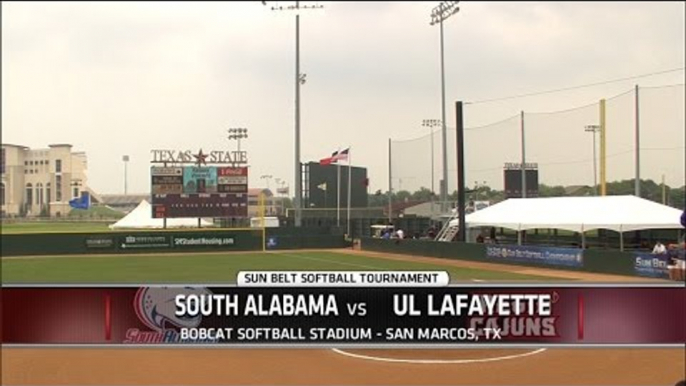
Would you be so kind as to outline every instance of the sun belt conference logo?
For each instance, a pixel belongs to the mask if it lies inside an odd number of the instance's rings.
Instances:
[[[176,316],[175,311],[175,299],[177,295],[208,295],[212,292],[205,288],[185,287],[181,288],[159,287],[142,287],[137,292],[134,298],[133,305],[134,310],[139,320],[152,331],[142,331],[136,328],[131,328],[127,330],[124,343],[148,344],[169,343],[196,343],[180,339],[179,329],[184,328],[194,328],[199,326],[202,320],[202,315],[192,317]]]

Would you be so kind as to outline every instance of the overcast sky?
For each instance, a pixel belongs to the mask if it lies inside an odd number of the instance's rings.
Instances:
[[[267,174],[286,180],[292,189],[294,177],[294,98],[295,24],[293,11],[271,12],[271,5],[290,5],[294,2],[182,2],[2,3],[2,142],[42,148],[52,143],[70,143],[87,154],[90,185],[101,194],[123,192],[123,155],[129,155],[129,192],[149,192],[151,149],[214,150],[236,147],[226,139],[228,127],[248,127],[250,138],[241,145],[249,152],[251,186],[267,185],[259,176]],[[388,141],[414,138],[428,133],[421,120],[440,117],[439,28],[429,25],[431,9],[439,3],[399,2],[324,2],[325,9],[303,11],[301,18],[301,71],[308,75],[302,90],[302,161],[319,160],[338,148],[350,145],[353,164],[369,168],[371,191],[388,188]],[[460,11],[445,22],[447,123],[454,128],[454,101],[476,101],[585,84],[684,67],[686,26],[684,2],[536,3],[461,2]],[[659,180],[663,173],[669,185],[684,186],[684,70],[560,93],[464,106],[467,127],[476,127],[516,116],[519,112],[542,113],[586,106],[631,90],[636,83],[643,87],[682,84],[676,87],[647,89],[641,93],[641,177]],[[527,161],[539,163],[544,184],[592,184],[592,148],[590,134],[583,131],[583,125],[598,123],[597,104],[566,113],[525,115]],[[489,128],[470,131],[466,138],[469,186],[480,180],[502,189],[502,163],[521,160],[518,117]],[[608,180],[633,178],[633,93],[608,100]],[[431,172],[428,141],[397,147],[398,168],[407,170],[402,189],[426,185]],[[449,181],[454,186],[454,163],[451,159]],[[441,154],[437,137],[435,159]],[[440,175],[440,162],[436,162],[436,176]]]

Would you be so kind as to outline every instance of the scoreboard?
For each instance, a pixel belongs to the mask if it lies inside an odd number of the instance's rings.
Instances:
[[[504,169],[504,192],[506,198],[522,198],[522,175],[521,164],[517,163],[506,163]],[[525,165],[526,191],[526,198],[538,197],[539,190],[538,165],[534,163]]]
[[[247,217],[248,209],[248,167],[189,166],[164,167],[152,165],[151,170],[152,218],[201,217]]]

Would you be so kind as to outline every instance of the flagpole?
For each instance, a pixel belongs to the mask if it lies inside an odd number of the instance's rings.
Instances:
[[[351,165],[351,148],[349,145],[348,150],[348,162],[349,160],[348,169],[348,186],[347,219],[347,232],[348,236],[352,238],[351,233],[350,224],[351,218],[350,220],[351,204],[351,176],[352,172]]]
[[[336,161],[337,165],[337,227],[340,227],[340,162]],[[340,148],[339,146],[337,154],[340,154]]]

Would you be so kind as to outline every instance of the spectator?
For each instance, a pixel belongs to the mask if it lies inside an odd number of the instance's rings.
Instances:
[[[669,277],[671,280],[682,281],[686,280],[686,242],[681,244],[670,244],[667,252],[669,256],[668,271],[669,269]]]
[[[434,226],[430,227],[427,233],[427,236],[432,239],[434,239],[436,236],[435,228],[433,227]]]
[[[652,253],[655,254],[665,254],[666,252],[666,247],[659,241],[658,240],[653,249]]]
[[[403,239],[404,237],[404,231],[402,229],[398,229],[396,233],[397,234],[397,238],[399,239]]]
[[[479,234],[476,239],[476,242],[479,243],[484,243],[484,238],[482,234]]]
[[[390,229],[384,229],[382,232],[382,239],[390,239],[391,233]]]

